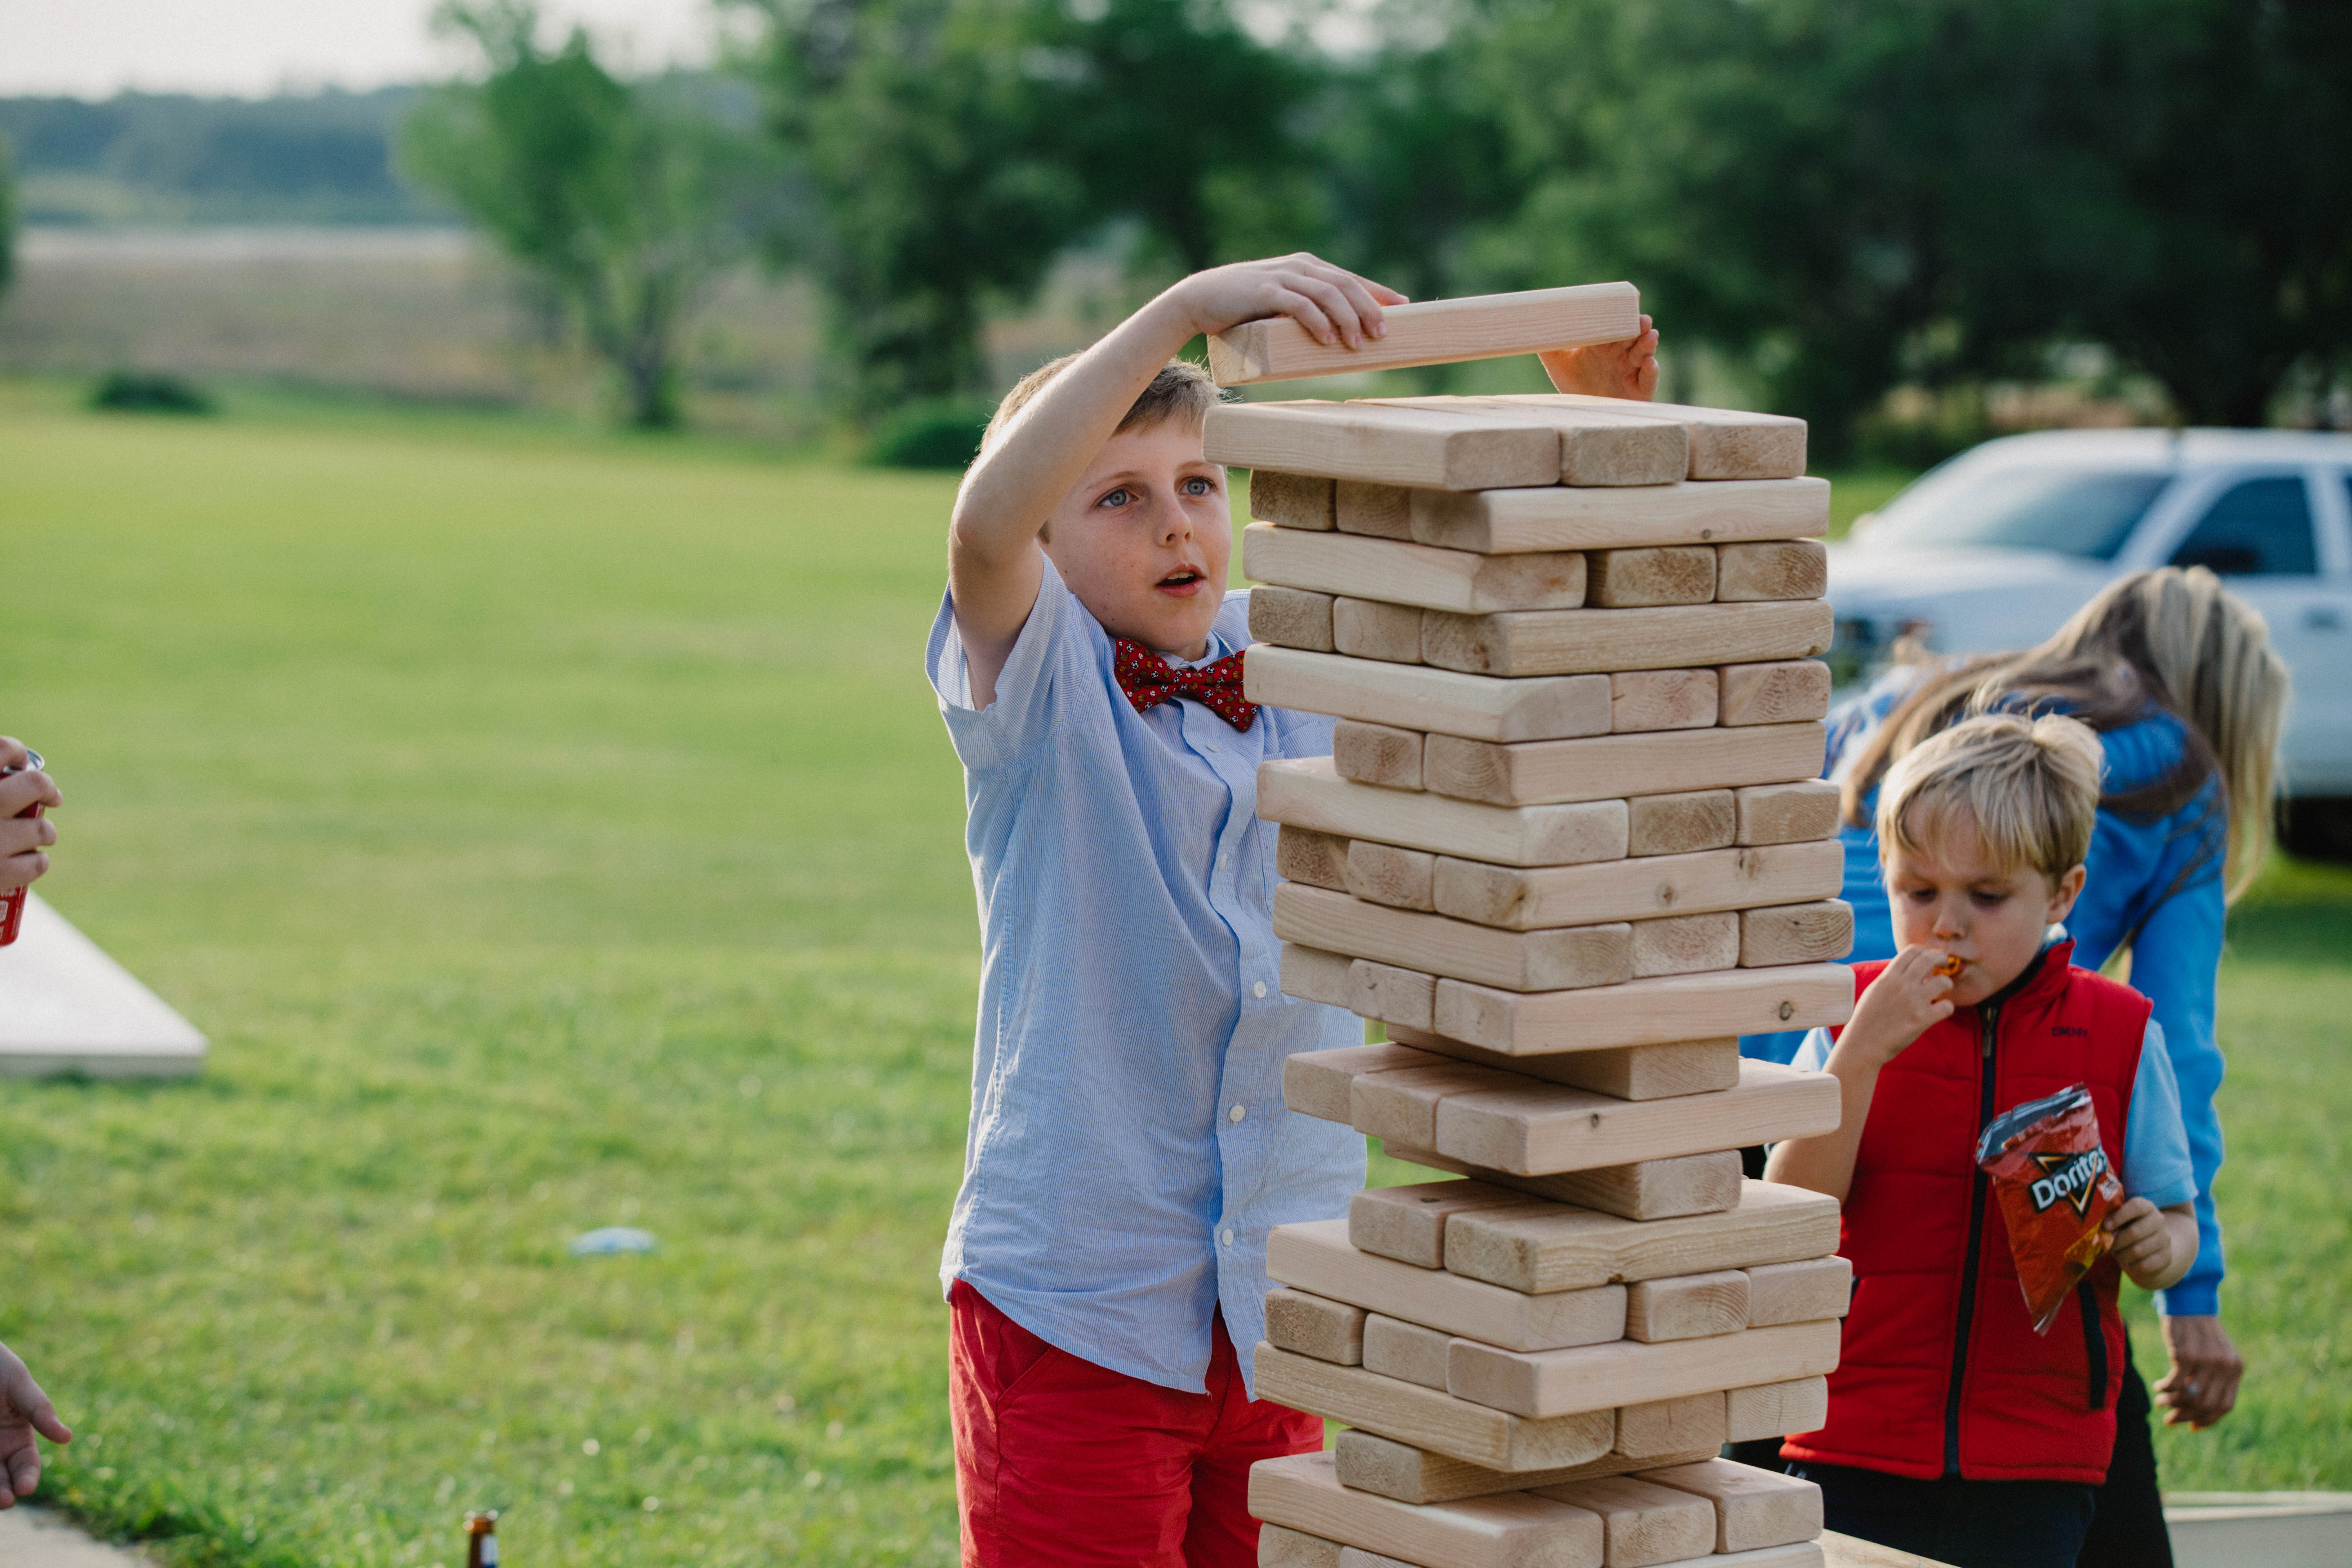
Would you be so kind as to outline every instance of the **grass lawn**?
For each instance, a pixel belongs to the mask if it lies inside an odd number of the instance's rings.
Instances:
[[[107,420],[22,384],[0,388],[0,527],[13,588],[0,724],[47,751],[69,796],[49,899],[213,1036],[206,1074],[184,1085],[0,1084],[0,1336],[27,1357],[81,1434],[45,1488],[103,1531],[165,1539],[172,1562],[404,1568],[459,1562],[458,1514],[499,1506],[510,1559],[539,1565],[951,1563],[956,1553],[936,1255],[961,1162],[977,949],[957,771],[919,671],[919,647],[939,594],[947,478],[853,471],[708,443],[664,444],[446,416]],[[2335,1045],[2352,995],[2352,875],[2288,867],[2242,915],[2225,984],[2233,1321],[2255,1365],[2240,1415],[2163,1450],[2175,1486],[2352,1486],[2344,1152],[2330,1113],[2347,1080]],[[650,1257],[571,1258],[571,1236],[623,1222],[660,1236]]]

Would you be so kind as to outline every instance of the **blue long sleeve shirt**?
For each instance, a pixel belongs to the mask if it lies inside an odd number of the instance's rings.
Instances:
[[[2095,971],[2124,945],[2132,947],[2129,983],[2150,999],[2175,1079],[2197,1187],[2198,1260],[2188,1276],[2158,1297],[2159,1310],[2169,1316],[2215,1315],[2225,1263],[2211,1184],[2225,1155],[2215,1100],[2225,1067],[2215,1036],[2217,972],[2223,941],[2226,816],[2218,779],[2210,779],[2198,795],[2167,816],[2138,821],[2105,807],[2097,814],[2084,889],[2065,923],[2076,941],[2075,963]],[[2189,741],[2182,721],[2159,708],[2147,717],[2103,734],[2107,793],[2126,793],[2163,778],[2177,765]],[[1840,829],[1846,857],[1842,897],[1854,907],[1854,962],[1894,957],[1893,923],[1874,828],[1847,826]],[[1824,775],[1834,779],[1920,678],[1917,668],[1897,668],[1832,715]],[[1742,1038],[1744,1055],[1791,1061],[1805,1037],[1790,1032]],[[1875,792],[1864,804],[1874,813]]]

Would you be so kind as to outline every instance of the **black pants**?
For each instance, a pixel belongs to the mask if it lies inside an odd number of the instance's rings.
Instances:
[[[2152,1405],[2147,1384],[2128,1360],[2117,1406],[2116,1443],[2105,1483],[2096,1490],[2096,1513],[2077,1561],[2080,1568],[2172,1568],[2173,1560],[2161,1509],[2151,1430]]]
[[[2054,1481],[1964,1480],[1957,1478],[1920,1480],[1843,1466],[1802,1462],[1790,1466],[1790,1473],[1822,1486],[1826,1529],[1965,1568],[2073,1568],[2095,1511],[2094,1490],[2089,1485]]]

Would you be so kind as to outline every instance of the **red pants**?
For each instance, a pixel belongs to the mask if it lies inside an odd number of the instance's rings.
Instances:
[[[1215,1322],[1206,1394],[1185,1394],[1113,1372],[1056,1349],[1013,1321],[961,1279],[951,1289],[950,1418],[956,1449],[963,1563],[969,1568],[1012,1564],[1091,1564],[1170,1568],[1255,1568],[1259,1526],[1246,1510],[1248,1470],[1259,1459],[1320,1449],[1324,1436],[1320,1418],[1247,1397],[1221,1313]]]

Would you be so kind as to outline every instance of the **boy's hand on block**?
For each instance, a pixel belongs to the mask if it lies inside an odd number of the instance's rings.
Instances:
[[[1660,336],[1648,314],[1639,317],[1640,332],[1629,341],[1541,353],[1539,358],[1558,392],[1633,400],[1654,400],[1659,374],[1655,353]]]
[[[1954,982],[1943,951],[1916,945],[1902,952],[1861,994],[1853,1016],[1839,1037],[1835,1053],[1881,1068],[1916,1040],[1929,1026],[1948,1017],[1955,1009],[1950,995]]]
[[[1192,275],[1169,290],[1169,298],[1187,310],[1194,331],[1212,336],[1244,322],[1276,316],[1292,317],[1318,342],[1328,346],[1341,343],[1352,350],[1385,336],[1381,307],[1407,303],[1406,296],[1304,251],[1285,257],[1233,264]]]
[[[2123,1270],[2137,1286],[2151,1290],[2163,1289],[2185,1276],[2196,1255],[2196,1240],[2193,1212],[2188,1205],[2161,1210],[2145,1197],[2132,1197],[2101,1222],[2113,1237],[2112,1250]]]

